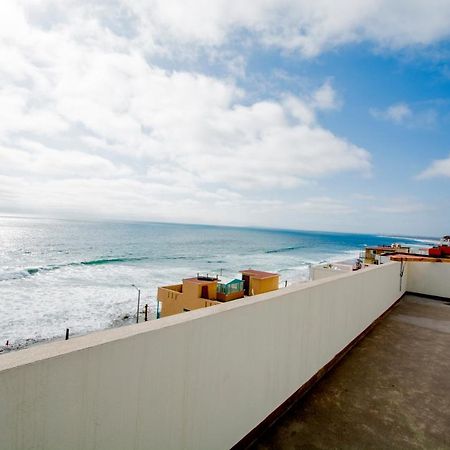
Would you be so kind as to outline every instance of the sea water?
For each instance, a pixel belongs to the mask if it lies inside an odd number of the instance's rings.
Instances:
[[[198,273],[218,274],[227,279],[239,276],[239,270],[250,268],[278,272],[282,284],[308,280],[310,264],[355,258],[365,245],[388,244],[399,242],[423,245],[433,243],[432,239],[352,234],[193,225],[150,223],[110,223],[69,221],[65,220],[0,217],[0,351],[22,347],[33,343],[62,337],[68,327],[72,336],[134,322],[137,309],[137,287],[141,290],[141,309],[148,303],[150,320],[155,319],[157,286],[180,283],[181,279],[194,276]]]

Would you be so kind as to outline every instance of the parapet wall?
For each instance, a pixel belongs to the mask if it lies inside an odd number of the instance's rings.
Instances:
[[[418,262],[408,262],[408,281],[407,290],[412,293],[441,297],[446,298],[450,298],[450,263]]]
[[[402,295],[406,285],[406,272],[400,289],[400,263],[394,262],[351,273],[286,288],[281,290],[151,322],[105,331],[74,339],[39,346],[0,357],[0,450],[143,449],[201,449],[210,450],[231,448],[296,391],[385,311]]]

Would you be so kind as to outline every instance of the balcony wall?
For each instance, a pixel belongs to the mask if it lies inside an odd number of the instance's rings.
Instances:
[[[292,287],[150,322],[105,331],[0,356],[0,446],[1,450],[142,449],[226,449],[232,447],[306,382],[396,301],[402,294],[407,282],[406,272],[400,289],[400,264],[395,262]]]
[[[408,284],[408,291],[414,293],[441,297],[446,298],[450,298],[450,263],[437,263],[425,262],[421,263],[411,262],[407,262],[409,275]]]

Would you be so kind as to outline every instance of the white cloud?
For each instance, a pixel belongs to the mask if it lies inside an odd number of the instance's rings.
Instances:
[[[375,200],[376,197],[375,196],[371,194],[355,193],[356,194],[352,194],[352,198],[356,200],[361,201],[367,202],[370,201]]]
[[[317,90],[313,94],[313,104],[316,108],[324,110],[330,110],[339,108],[340,104],[338,99],[337,94],[332,85],[329,79]]]
[[[447,158],[438,160],[434,160],[430,165],[430,166],[420,173],[417,178],[420,179],[428,179],[438,177],[450,177],[450,156]]]
[[[432,210],[433,208],[429,206],[423,204],[412,198],[391,198],[387,199],[386,198],[384,203],[380,205],[374,205],[369,207],[369,211],[379,213],[392,215],[391,214],[399,215],[397,214],[412,214],[423,213]]]
[[[169,185],[155,181],[145,181],[122,178],[113,179],[93,178],[80,180],[76,178],[38,180],[23,177],[0,175],[0,210],[6,206],[9,213],[43,213],[70,218],[97,218],[139,220],[148,220],[150,211],[152,220],[179,222],[203,222],[223,224],[226,217],[226,224],[237,225],[251,225],[257,223],[267,226],[280,226],[279,217],[285,218],[284,226],[294,224],[300,227],[310,226],[321,221],[330,225],[339,223],[341,219],[355,212],[351,206],[339,200],[327,197],[309,197],[302,201],[286,202],[281,200],[253,199],[233,191],[222,189],[207,192],[191,186]]]
[[[256,100],[236,84],[246,73],[246,52],[258,46],[271,46],[310,57],[346,44],[369,41],[379,48],[397,49],[432,44],[449,36],[450,3],[440,2],[371,0],[367,1],[295,0],[278,1],[198,0],[183,3],[178,0],[115,0],[107,1],[3,0],[0,4],[0,211],[41,212],[72,216],[87,215],[122,218],[253,223],[264,218],[264,223],[276,225],[285,217],[301,227],[318,217],[328,217],[329,228],[354,210],[348,203],[324,196],[311,196],[312,186],[318,186],[318,180],[340,172],[371,173],[370,153],[326,129],[321,123],[321,112],[339,109],[341,100],[330,79],[309,93],[262,91]],[[406,125],[419,117],[415,107],[400,103],[380,112],[389,119]],[[223,78],[199,73],[205,62],[220,61],[228,72]],[[434,112],[428,109],[428,120],[431,124]],[[286,194],[295,201],[282,200]]]
[[[393,105],[388,108],[386,112],[387,118],[392,120],[395,122],[401,122],[412,115],[412,113],[408,105],[407,105],[403,103],[399,104]]]
[[[266,44],[290,50],[297,50],[306,56],[313,56],[328,49],[355,42],[370,41],[379,46],[395,49],[418,45],[427,45],[449,36],[450,3],[439,0],[431,0],[426,2],[422,0],[398,0],[394,2],[387,0],[371,0],[363,2],[356,0],[345,0],[338,2],[331,0],[288,0],[281,2],[277,1],[255,0],[251,2],[243,2],[239,0],[213,0],[209,1],[197,0],[182,3],[178,0],[123,0],[122,4],[134,19],[137,34],[141,40],[148,40],[154,44],[187,42],[191,45],[204,46],[220,46],[238,32],[249,32],[255,39]]]
[[[149,220],[149,211],[153,220],[181,222],[202,222],[223,224],[226,217],[226,223],[236,225],[246,225],[257,223],[261,218],[261,223],[268,225],[277,223],[276,218],[279,214],[288,211],[307,214],[310,219],[319,216],[325,216],[329,213],[342,211],[333,207],[331,201],[325,205],[312,199],[301,203],[288,204],[278,200],[264,200],[252,199],[230,190],[222,189],[207,191],[190,186],[170,185],[161,182],[134,180],[127,178],[107,179],[99,178],[81,179],[73,178],[40,180],[14,176],[0,176],[0,209],[4,208],[11,213],[43,213],[71,218],[86,217],[114,219]]]
[[[347,44],[369,41],[380,47],[394,49],[429,45],[450,36],[450,3],[442,0],[368,0],[363,2],[358,0],[315,0],[290,0],[280,1],[254,0],[248,3],[237,0],[193,0],[187,3],[176,0],[112,0],[105,2],[98,0],[89,0],[82,2],[67,0],[63,4],[54,0],[24,0],[20,2],[5,0],[1,3],[5,19],[1,25],[7,34],[13,29],[20,35],[26,32],[21,13],[16,11],[15,3],[25,4],[27,20],[42,28],[53,29],[73,23],[74,27],[69,30],[69,35],[88,44],[99,23],[103,30],[107,44],[129,42],[148,51],[166,55],[169,47],[174,51],[191,54],[196,48],[224,46],[235,39],[241,39],[244,33],[250,39],[263,44],[300,52],[306,56],[314,56],[324,51]]]
[[[440,0],[398,0],[394,2],[387,0],[370,0],[362,2],[357,0],[343,0],[338,2],[331,0],[295,0],[277,1],[255,0],[248,2],[237,0],[221,0],[180,2],[179,0],[155,0],[151,1],[127,0],[122,2],[135,20],[137,32],[141,40],[147,39],[154,44],[173,42],[180,42],[200,46],[221,46],[232,36],[244,31],[249,33],[264,44],[301,52],[304,56],[313,56],[325,50],[350,43],[370,41],[379,46],[396,49],[418,45],[427,45],[449,36],[450,3]]]
[[[369,112],[375,119],[388,121],[397,125],[402,125],[409,128],[414,128],[431,129],[436,125],[438,118],[438,114],[436,110],[432,108],[424,108],[419,104],[414,106],[414,107],[404,102],[400,102],[391,105],[385,109],[370,108]]]
[[[299,212],[303,214],[324,215],[331,215],[338,214],[336,215],[350,214],[355,212],[354,208],[350,205],[340,200],[337,200],[326,196],[324,197],[311,197],[301,202],[294,203],[291,207],[294,210]]]
[[[174,2],[114,1],[109,4],[92,0],[85,2],[66,1],[64,5],[50,0],[19,2],[5,0],[0,7],[0,210],[58,214],[169,220],[230,222],[229,207],[233,208],[233,220],[247,224],[262,218],[268,222],[285,213],[292,216],[292,224],[298,215],[311,218],[329,216],[330,221],[354,212],[350,204],[324,196],[314,197],[307,192],[291,203],[281,200],[283,192],[300,187],[307,189],[319,179],[341,172],[371,173],[371,158],[369,152],[326,129],[320,122],[321,111],[339,109],[341,102],[330,78],[313,91],[303,95],[289,91],[251,100],[233,78],[245,75],[245,57],[227,52],[230,78],[220,78],[189,70],[164,70],[157,63],[161,58],[174,59],[185,51],[197,52],[199,48],[214,48],[216,57],[220,57],[221,46],[230,47],[236,37],[294,50],[310,56],[338,45],[367,39],[387,47],[399,47],[431,42],[445,35],[439,21],[448,13],[443,7],[439,18],[418,3],[412,2],[408,13],[402,1],[395,7],[383,1],[357,2],[263,2]],[[414,112],[407,104],[396,104],[382,112],[391,120],[404,124]],[[395,18],[404,13],[410,16],[409,24],[396,29],[385,16],[390,10]],[[416,34],[408,32],[409,26],[424,24]]]
[[[15,56],[1,76],[0,133],[2,172],[46,177],[139,177],[144,183],[148,175],[168,185],[186,184],[193,188],[214,189],[218,186],[234,189],[292,188],[310,179],[341,171],[370,171],[370,158],[368,152],[327,131],[317,121],[315,110],[335,108],[336,95],[329,81],[306,99],[290,94],[278,99],[245,103],[245,94],[233,82],[191,72],[165,71],[147,61],[144,48],[125,46],[126,37],[105,31],[103,14],[110,14],[99,8],[97,20],[79,5],[71,4],[72,9],[70,16],[56,7],[57,14],[50,12],[43,18],[32,2],[30,8],[24,10],[8,2],[9,20],[4,19],[5,28],[0,32],[0,48],[13,49]],[[83,19],[87,20],[86,26],[78,28]]]
[[[87,178],[100,175],[105,178],[131,175],[131,170],[123,165],[117,165],[105,158],[83,152],[71,150],[55,150],[33,142],[21,141],[17,148],[8,148],[0,146],[0,160],[1,172],[9,174],[14,174],[32,176],[63,178],[67,177],[74,178]]]
[[[412,112],[409,106],[405,103],[401,102],[402,103],[397,103],[390,106],[384,110],[371,109],[370,112],[375,118],[390,121],[398,124],[403,123],[408,119],[412,117]]]

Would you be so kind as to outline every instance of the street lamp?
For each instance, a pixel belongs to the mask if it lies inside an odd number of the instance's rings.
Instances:
[[[135,288],[138,292],[137,308],[137,312],[136,323],[140,322],[139,321],[139,314],[140,300],[141,290],[138,288],[133,284],[131,286]]]

